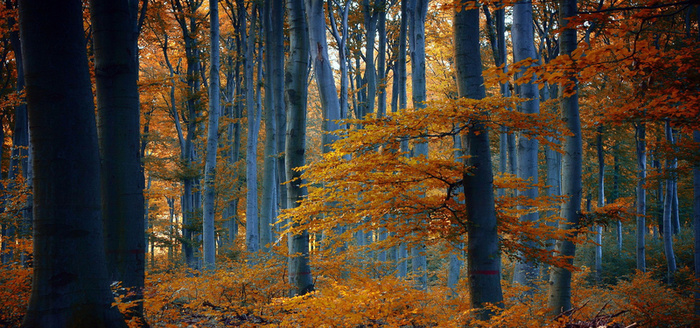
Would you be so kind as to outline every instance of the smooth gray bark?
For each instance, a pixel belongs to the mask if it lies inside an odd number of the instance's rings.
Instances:
[[[425,29],[425,25],[429,0],[408,0],[407,11],[408,19],[409,49],[411,57],[411,64],[412,70],[411,77],[413,90],[412,95],[413,107],[417,109],[426,107],[425,101],[427,100],[426,77]],[[412,267],[413,273],[416,278],[416,286],[421,289],[427,289],[427,258],[425,254],[425,247],[423,244],[413,245],[411,252],[412,258]],[[423,156],[427,158],[429,154],[428,144],[425,140],[414,143],[413,156],[418,157]]]
[[[605,174],[605,164],[604,157],[605,155],[603,147],[603,128],[602,125],[598,127],[597,140],[598,173],[597,181],[598,191],[597,207],[602,208],[605,204],[605,182],[604,178]],[[602,226],[596,224],[595,229],[595,277],[596,283],[600,284],[602,276]]]
[[[308,34],[312,64],[320,97],[323,116],[323,132],[334,132],[341,128],[337,121],[341,119],[341,111],[332,68],[331,69],[328,53],[328,46],[326,38],[326,19],[323,6],[324,0],[305,0],[307,23],[308,21]],[[339,138],[335,134],[329,133],[324,133],[322,143],[324,152],[328,152],[332,150],[330,145]]]
[[[534,35],[532,9],[532,1],[520,1],[513,6],[513,25],[511,30],[513,41],[513,52],[514,62],[538,58],[534,43]],[[528,138],[521,134],[518,138],[517,149],[517,177],[533,184],[538,183],[538,140]],[[520,84],[518,90],[518,96],[525,101],[520,104],[520,111],[529,114],[539,114],[539,90],[534,78],[527,83]],[[533,287],[538,275],[537,266],[534,260],[525,260],[516,262],[512,281]],[[538,188],[533,186],[524,190],[519,190],[518,195],[534,200],[538,197]],[[533,222],[539,220],[539,212],[534,212],[521,216],[520,221]],[[516,75],[522,76],[523,72]],[[534,247],[531,243],[528,247]],[[524,69],[531,67],[527,65]]]
[[[672,220],[673,202],[673,177],[667,177],[665,183],[665,192],[663,212],[663,247],[667,265],[667,282],[670,286],[674,284],[674,275],[677,269],[675,254],[673,248],[673,224]],[[669,143],[673,145],[673,133],[668,120],[665,123],[665,128],[666,138]],[[666,159],[666,174],[673,174],[672,171],[675,170],[675,159]]]
[[[219,29],[218,0],[210,0],[209,6],[210,26],[210,60],[209,83],[209,111],[207,139],[205,160],[204,181],[203,224],[203,256],[204,268],[212,271],[215,267],[216,250],[215,225],[216,168],[218,144],[219,140],[218,135],[219,119],[221,107],[220,82],[220,53],[219,42],[220,38]]]
[[[408,0],[401,0],[401,16],[399,33],[396,65],[394,82],[396,86],[397,102],[397,108],[393,108],[394,113],[407,107],[407,99],[406,84],[407,80],[406,57],[406,50],[408,23],[407,5]],[[404,279],[407,275],[408,267],[407,258],[408,254],[406,243],[400,243],[396,250],[397,272],[397,276]],[[408,146],[406,141],[401,144],[401,151],[408,151]]]
[[[19,11],[31,144],[33,148],[34,234],[34,267],[30,302],[21,327],[126,327],[123,317],[112,305],[113,299],[109,286],[108,274],[104,250],[103,225],[101,214],[100,163],[94,107],[83,26],[82,1],[19,1]],[[142,213],[136,219],[142,222]]]
[[[488,129],[478,120],[471,120],[469,130],[463,141],[463,148],[469,156],[465,163],[469,170],[463,177],[463,183],[467,211],[466,215],[468,240],[467,250],[469,289],[473,308],[480,309],[478,316],[486,321],[494,312],[483,308],[488,303],[500,306],[503,299],[501,284],[501,266],[493,188],[493,178]],[[478,99],[485,97],[485,90],[483,82],[479,38],[479,10],[475,9],[456,8],[454,15],[454,33],[456,78],[459,97]]]
[[[638,178],[636,189],[636,269],[642,272],[646,272],[646,265],[645,254],[646,248],[645,244],[646,226],[646,190],[644,186],[647,174],[646,168],[647,164],[646,151],[646,129],[644,123],[638,123],[635,127],[636,150]]]
[[[200,93],[201,87],[201,65],[199,44],[197,34],[199,23],[194,14],[203,4],[199,1],[185,1],[184,6],[182,0],[173,0],[171,4],[175,18],[181,30],[185,47],[186,63],[186,105],[183,111],[183,119],[186,124],[186,131],[181,153],[182,162],[186,173],[183,177],[183,192],[181,204],[183,216],[183,240],[182,244],[184,259],[189,268],[198,269],[199,265],[196,253],[198,242],[194,240],[195,231],[199,229],[194,223],[200,197],[200,192],[196,191],[199,184],[199,177],[194,167],[198,160],[198,155],[195,148],[195,142],[200,131],[197,119],[200,115],[201,99]]]
[[[564,86],[560,87],[561,100],[560,107],[562,118],[572,135],[565,138],[563,144],[564,153],[562,157],[562,195],[567,197],[561,207],[560,216],[565,219],[560,224],[560,228],[567,229],[576,228],[579,222],[582,187],[581,179],[582,155],[581,127],[580,123],[578,97],[578,82],[575,75],[568,75],[571,93],[567,94]],[[552,314],[556,315],[571,308],[571,271],[565,268],[553,268],[549,280],[548,305]],[[576,29],[567,26],[569,19],[577,14],[577,0],[559,0],[560,26],[564,27],[560,35],[560,55],[569,56],[577,47]],[[572,257],[568,260],[571,265],[575,251],[575,244],[569,240],[558,240],[555,247],[555,251],[562,255]]]
[[[306,188],[302,187],[301,172],[294,169],[305,165],[306,133],[307,72],[309,61],[309,41],[303,0],[287,0],[290,52],[285,70],[285,94],[287,114],[285,158],[285,171],[290,183],[287,183],[287,208],[297,207],[306,194]],[[314,289],[309,260],[309,236],[307,230],[300,233],[288,235],[288,281],[292,287],[291,295],[303,295]]]
[[[258,189],[257,166],[257,148],[260,125],[260,114],[255,106],[253,73],[255,40],[254,34],[257,17],[256,4],[253,8],[248,32],[241,35],[241,42],[245,56],[244,71],[244,77],[245,83],[244,92],[248,123],[246,155],[246,183],[247,187],[246,208],[246,248],[249,253],[256,253],[260,248],[260,229],[258,207]],[[239,10],[245,11],[245,8],[239,0]]]

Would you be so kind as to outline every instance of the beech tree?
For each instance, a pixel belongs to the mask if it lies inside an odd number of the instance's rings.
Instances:
[[[220,66],[218,0],[210,0],[209,17],[210,15],[210,43],[209,102],[209,115],[207,143],[205,163],[204,186],[203,221],[203,256],[205,269],[213,269],[215,265],[216,246],[214,221],[215,217],[215,184],[218,143],[218,135],[220,108]]]
[[[19,1],[20,29],[24,62],[31,142],[34,150],[32,164],[35,177],[33,181],[34,199],[34,272],[31,298],[22,327],[126,327],[123,317],[112,304],[113,298],[109,287],[108,274],[104,250],[103,226],[100,208],[100,187],[99,154],[94,106],[84,35],[81,1],[60,2],[48,1]]]
[[[107,265],[110,280],[121,282],[121,287],[128,291],[129,299],[141,300],[144,283],[146,246],[144,212],[144,177],[141,154],[140,117],[139,93],[137,84],[138,76],[138,50],[137,43],[140,27],[140,19],[144,18],[145,6],[139,17],[138,1],[112,1],[94,0],[90,3],[95,59],[95,69],[99,141],[101,156],[101,171],[102,212],[104,224]],[[126,315],[142,317],[142,303],[137,300],[135,311]]]
[[[305,162],[306,136],[307,69],[309,62],[309,40],[303,0],[287,0],[288,19],[289,27],[290,51],[285,70],[285,98],[287,111],[285,161],[285,167],[286,175],[289,180],[287,184],[287,208],[296,208],[307,193],[301,178],[301,173],[297,168],[303,167]],[[288,279],[293,288],[292,295],[302,295],[311,292],[314,288],[309,261],[309,235],[307,230],[293,231],[288,234]]]
[[[487,304],[500,305],[503,299],[501,287],[501,267],[494,197],[492,166],[489,142],[489,132],[483,122],[476,119],[470,122],[470,127],[463,141],[464,153],[469,155],[464,166],[472,168],[462,176],[465,198],[467,227],[467,251],[469,286],[470,295],[473,307],[481,310],[478,315],[487,321],[493,312],[485,308]],[[459,96],[474,99],[481,99],[485,97],[485,90],[483,84],[479,38],[479,9],[462,4],[455,7],[454,24],[456,78]]]
[[[560,223],[560,228],[565,229],[577,228],[579,221],[582,190],[581,183],[582,147],[578,97],[578,82],[576,76],[572,71],[566,75],[568,81],[560,87],[560,107],[562,118],[572,135],[565,137],[563,145],[561,195],[568,197],[561,207],[560,215],[565,220]],[[552,268],[549,280],[548,305],[553,314],[558,314],[571,308],[571,269],[562,267]],[[571,18],[577,14],[577,0],[559,0],[559,7],[560,24],[563,28],[559,39],[561,56],[570,56],[577,47],[576,29],[569,25]],[[555,251],[562,256],[567,257],[567,262],[572,263],[575,252],[575,245],[571,239],[561,239],[556,242]]]

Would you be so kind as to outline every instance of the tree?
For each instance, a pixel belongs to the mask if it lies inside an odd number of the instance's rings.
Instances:
[[[303,0],[287,0],[288,19],[289,27],[290,52],[285,70],[285,96],[287,112],[285,159],[285,167],[286,175],[289,180],[287,184],[287,208],[296,208],[307,193],[300,178],[301,173],[297,168],[303,167],[305,162],[306,131],[307,72],[309,53],[309,41]],[[302,295],[314,290],[309,261],[309,234],[306,230],[298,232],[292,232],[288,234],[288,279],[293,288],[292,295]]]
[[[562,157],[562,180],[561,191],[562,195],[567,197],[560,210],[560,216],[565,220],[559,224],[561,229],[571,229],[577,227],[579,220],[582,189],[581,184],[582,152],[581,130],[579,113],[577,80],[575,72],[567,72],[566,76],[568,81],[559,88],[561,98],[560,107],[562,118],[571,134],[564,139],[563,145],[564,153]],[[571,308],[571,268],[557,267],[552,270],[549,281],[550,285],[548,296],[548,305],[553,314],[558,314]],[[563,29],[560,36],[560,55],[569,60],[572,53],[577,48],[576,29],[572,26],[568,25],[570,21],[577,13],[577,0],[559,0],[560,25]],[[566,259],[569,263],[573,263],[573,257],[575,253],[575,245],[571,239],[561,239],[556,242],[555,251]]]
[[[216,243],[215,236],[215,190],[216,162],[218,146],[218,133],[220,110],[220,68],[219,31],[218,0],[210,0],[209,14],[210,18],[210,56],[209,101],[209,120],[205,162],[204,183],[203,222],[203,256],[205,268],[212,270],[215,266]]]
[[[121,315],[113,306],[104,251],[103,226],[100,209],[100,189],[99,154],[93,98],[84,37],[81,2],[19,1],[20,29],[24,62],[31,142],[34,152],[32,164],[35,177],[33,181],[34,199],[34,272],[31,298],[22,327],[127,327]]]
[[[502,301],[501,281],[501,268],[493,187],[493,180],[488,128],[478,118],[470,122],[470,127],[463,141],[464,153],[469,155],[464,166],[471,168],[463,174],[463,186],[465,194],[468,243],[467,257],[468,261],[469,290],[473,308],[481,309],[478,316],[487,320],[493,313],[485,308],[487,304],[499,305]],[[458,96],[474,99],[481,99],[485,97],[483,82],[479,40],[479,9],[462,4],[455,7],[454,22],[454,34],[456,77],[458,89]]]
[[[532,11],[532,1],[521,1],[513,5],[513,25],[512,29],[513,39],[513,56],[515,62],[534,59],[538,56],[535,50]],[[533,201],[538,195],[538,188],[533,185],[538,183],[538,141],[522,135],[518,138],[517,153],[517,176],[531,184],[528,188],[519,192],[519,194]],[[530,78],[518,85],[518,96],[524,100],[519,107],[521,111],[528,114],[539,114],[539,91],[537,83],[534,83],[535,75]],[[532,286],[537,276],[537,267],[533,260],[523,260],[516,263],[514,271],[513,281],[518,283]],[[526,209],[526,214],[522,216],[521,220],[532,222],[539,220],[539,212],[531,209]]]
[[[646,127],[644,123],[640,122],[635,125],[636,153],[637,160],[638,180],[636,190],[636,269],[642,272],[646,272],[646,253],[645,238],[647,229],[646,220],[646,190],[644,186],[647,174],[646,168],[647,164],[646,153]]]
[[[108,273],[111,281],[120,281],[122,286],[130,295],[129,300],[141,300],[144,285],[146,240],[145,236],[144,205],[144,178],[141,154],[139,90],[137,84],[139,70],[137,41],[140,27],[138,1],[115,1],[93,0],[90,5],[95,57],[95,73],[97,97],[97,113],[101,159],[101,171],[102,211],[104,223]],[[137,301],[138,306],[134,308],[135,312],[126,315],[143,318],[142,303]]]

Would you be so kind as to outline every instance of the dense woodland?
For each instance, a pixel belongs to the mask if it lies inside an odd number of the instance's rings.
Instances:
[[[698,327],[700,320],[700,6],[696,0],[562,0],[556,1],[338,0],[91,0],[87,1],[5,0],[0,13],[1,224],[0,327]]]

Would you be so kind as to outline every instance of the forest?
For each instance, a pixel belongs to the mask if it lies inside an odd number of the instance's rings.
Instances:
[[[71,0],[5,0],[0,8],[0,149],[0,327],[612,327],[699,327],[700,321],[700,3],[696,0]]]

